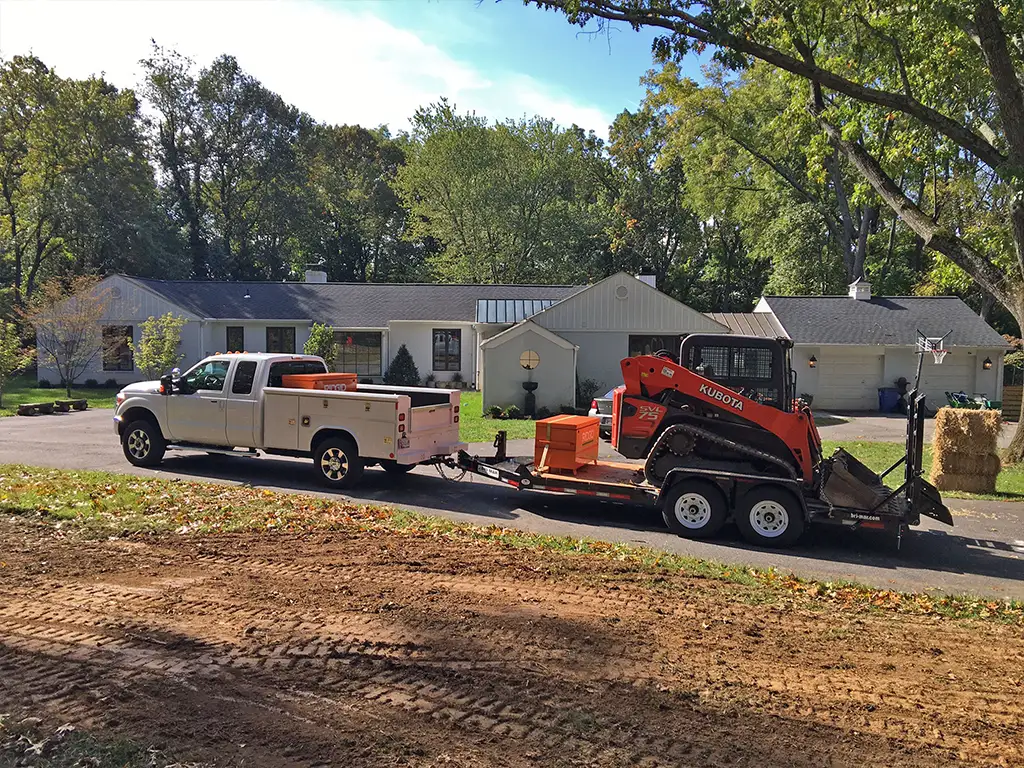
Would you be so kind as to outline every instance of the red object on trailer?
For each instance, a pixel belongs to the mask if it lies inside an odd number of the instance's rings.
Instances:
[[[317,373],[315,374],[289,374],[282,376],[282,386],[286,388],[338,391],[357,391],[358,374],[350,373]]]
[[[587,416],[559,415],[536,421],[534,464],[538,467],[574,472],[586,465],[597,461],[599,448],[599,418]]]

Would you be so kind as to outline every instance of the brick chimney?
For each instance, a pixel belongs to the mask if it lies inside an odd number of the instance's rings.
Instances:
[[[855,300],[866,301],[870,301],[872,297],[871,290],[871,284],[863,278],[859,278],[849,285],[849,296]]]

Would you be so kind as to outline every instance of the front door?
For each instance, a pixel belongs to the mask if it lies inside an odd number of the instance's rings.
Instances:
[[[185,391],[172,394],[168,399],[168,411],[167,424],[171,439],[176,442],[198,443],[206,445],[223,446],[227,444],[226,429],[225,386],[230,363],[222,360],[213,360],[197,365],[183,376]]]

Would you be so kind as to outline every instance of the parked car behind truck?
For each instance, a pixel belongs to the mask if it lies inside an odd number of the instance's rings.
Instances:
[[[312,458],[319,481],[341,490],[357,483],[365,467],[378,463],[387,471],[401,474],[422,463],[431,463],[467,446],[459,441],[460,391],[361,384],[356,391],[294,389],[283,386],[283,377],[296,374],[328,374],[327,365],[318,356],[259,353],[213,355],[205,359],[181,375],[169,375],[158,381],[128,385],[118,393],[114,422],[126,459],[135,466],[159,465],[167,450],[183,449],[251,456],[265,454]]]

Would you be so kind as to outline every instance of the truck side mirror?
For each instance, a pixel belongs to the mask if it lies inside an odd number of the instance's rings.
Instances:
[[[160,393],[163,395],[171,395],[173,390],[173,378],[171,374],[167,374],[160,378]]]

